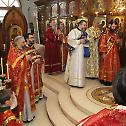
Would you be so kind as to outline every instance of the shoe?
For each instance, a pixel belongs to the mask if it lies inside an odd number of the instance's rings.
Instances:
[[[104,85],[107,86],[111,86],[112,84],[112,82],[105,82]]]
[[[29,123],[33,121],[35,117],[34,115],[33,118],[31,120],[23,121],[25,123]]]
[[[51,71],[49,74],[48,72],[48,75],[52,75]]]

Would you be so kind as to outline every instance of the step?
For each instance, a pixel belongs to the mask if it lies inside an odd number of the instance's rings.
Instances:
[[[53,95],[56,94],[55,92],[45,86],[43,86],[43,90],[41,91],[43,91],[43,95],[48,98],[48,97]]]
[[[31,122],[29,123],[25,123],[24,126],[53,126],[51,122],[48,117],[48,115],[46,109],[46,100],[43,99],[39,101],[36,105],[37,110],[36,111],[36,115],[35,119]]]
[[[73,103],[71,99],[69,90],[64,88],[63,90],[62,88],[62,90],[59,94],[58,98],[60,106],[62,110],[68,119],[70,120],[75,124],[77,124],[79,121],[88,116],[88,115],[85,114],[76,107]]]
[[[51,78],[50,79],[49,75],[45,74],[43,76],[43,85],[55,93],[58,94],[60,91],[64,86],[61,85],[57,82]]]
[[[67,119],[67,116],[66,118],[62,111],[60,107],[58,102],[58,98],[57,95],[53,95],[53,96],[48,97],[46,104],[46,107],[48,115],[52,123],[56,126],[74,126],[74,125],[71,121]]]
[[[47,76],[49,77],[53,80],[57,82],[61,85],[69,89],[70,89],[70,86],[69,85],[65,83],[64,78],[64,72],[63,72],[59,74],[49,75]]]
[[[90,88],[86,88],[86,87],[81,89],[77,88],[71,88],[70,91],[71,98],[73,102],[78,108],[79,109],[85,113],[89,115],[91,115],[95,113],[96,113],[104,108],[105,107],[96,104],[92,102],[88,99],[86,94],[87,92]]]

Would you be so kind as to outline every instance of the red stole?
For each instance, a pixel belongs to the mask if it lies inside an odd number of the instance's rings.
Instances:
[[[42,78],[42,69],[43,63],[35,63],[33,64],[33,68],[34,74],[33,72],[34,78],[34,87],[35,93],[36,101],[38,101],[40,97],[41,99],[42,95],[42,89],[43,85]]]

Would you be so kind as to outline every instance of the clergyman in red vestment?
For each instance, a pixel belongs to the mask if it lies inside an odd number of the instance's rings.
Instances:
[[[105,85],[110,85],[115,77],[120,67],[119,50],[119,45],[120,39],[118,34],[116,33],[117,23],[115,20],[111,20],[110,23],[110,28],[106,31],[107,32],[102,34],[100,39],[99,42],[99,52],[100,56],[99,67],[99,79],[101,82],[102,83],[107,84]]]
[[[38,102],[40,98],[41,100],[43,97],[42,89],[43,87],[42,76],[43,72],[44,68],[43,70],[44,60],[44,51],[45,47],[44,45],[35,43],[34,37],[32,33],[28,33],[24,35],[25,41],[26,39],[28,49],[31,50],[35,50],[34,53],[30,54],[32,60],[31,65],[31,71],[30,71],[32,79],[32,85],[33,91],[35,95],[35,101]]]
[[[121,69],[117,75],[112,85],[113,95],[115,99],[116,105],[109,109],[106,108],[102,110],[96,114],[90,116],[86,118],[85,118],[79,122],[76,126],[126,126],[126,92],[125,94],[126,90],[126,68],[122,69]]]
[[[30,72],[31,66],[29,64],[28,57],[27,59],[29,52],[30,54],[31,50],[26,51],[26,47],[25,45],[26,43],[23,36],[17,36],[14,41],[14,45],[10,45],[13,46],[13,49],[10,49],[8,56],[8,60],[7,60],[9,68],[10,76],[10,78],[12,81],[11,89],[14,91],[17,97],[18,104],[17,109],[17,116],[22,116],[23,121],[30,121],[34,118],[35,106],[35,97],[32,88],[31,83],[31,79]]]
[[[0,126],[23,126],[23,123],[18,119],[17,119],[11,110],[12,109],[10,109],[12,104],[13,104],[11,100],[12,95],[12,91],[8,89],[2,89],[4,90],[0,90]]]
[[[58,36],[55,31],[56,25],[56,24],[55,20],[51,20],[50,23],[50,25],[46,32],[45,37],[45,72],[51,74],[54,72],[62,71],[61,55],[61,49],[60,51],[61,46],[60,42],[58,40]]]

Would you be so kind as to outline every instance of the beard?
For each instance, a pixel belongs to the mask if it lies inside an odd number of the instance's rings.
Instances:
[[[34,39],[33,41],[29,40],[28,42],[28,46],[31,47],[32,47],[34,43]]]
[[[55,32],[56,29],[56,26],[52,26],[52,28]]]
[[[117,29],[111,29],[110,27],[110,32],[115,33],[116,33]]]
[[[22,51],[27,49],[27,46],[18,46],[19,49],[22,50]]]

